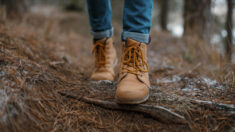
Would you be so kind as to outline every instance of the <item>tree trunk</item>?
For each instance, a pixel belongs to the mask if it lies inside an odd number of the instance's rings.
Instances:
[[[233,48],[232,43],[233,34],[232,31],[233,27],[232,23],[233,25],[232,19],[233,9],[233,5],[232,0],[227,0],[227,17],[225,26],[227,31],[227,35],[225,45],[226,55],[226,59],[229,61],[231,61],[232,57],[232,46]]]
[[[183,13],[184,21],[184,36],[191,35],[195,36],[201,39],[205,40],[209,42],[210,38],[210,23],[211,13],[210,9],[211,5],[211,0],[184,0],[184,15]]]
[[[161,7],[160,14],[160,22],[161,28],[163,31],[167,31],[168,16],[168,10],[169,0],[160,0],[160,9]]]
[[[8,18],[19,18],[23,17],[24,14],[27,10],[27,8],[25,0],[0,0],[0,3],[5,6],[6,10],[6,14]]]

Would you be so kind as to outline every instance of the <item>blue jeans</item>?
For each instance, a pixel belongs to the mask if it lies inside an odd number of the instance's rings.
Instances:
[[[124,4],[123,19],[123,25],[122,40],[124,41],[128,39],[129,38],[133,39],[139,42],[149,44],[150,39],[149,34],[152,23],[152,16],[153,0],[125,0]],[[87,0],[88,9],[90,24],[92,28],[91,34],[92,33],[94,37],[94,39],[100,39],[106,37],[110,37],[113,35],[112,18],[112,13],[111,4],[110,0]]]

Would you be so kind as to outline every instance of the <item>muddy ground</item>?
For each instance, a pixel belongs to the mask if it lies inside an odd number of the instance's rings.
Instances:
[[[21,21],[17,20],[1,20],[0,35],[0,130],[5,131],[165,131],[226,131],[230,132],[235,131],[234,109],[229,109],[217,107],[208,107],[203,105],[192,103],[191,100],[200,100],[226,104],[234,108],[235,90],[235,65],[230,63],[226,63],[223,58],[217,51],[216,47],[205,43],[202,41],[191,37],[185,38],[174,38],[168,33],[152,31],[152,40],[151,44],[148,48],[151,84],[151,94],[150,98],[146,104],[157,105],[167,108],[185,117],[188,123],[184,124],[178,124],[162,122],[147,115],[141,113],[107,109],[63,96],[58,92],[63,90],[72,91],[79,96],[86,96],[101,99],[114,99],[116,82],[103,81],[95,82],[89,79],[93,66],[94,60],[91,53],[92,43],[87,15],[83,13],[82,14],[67,12],[63,12],[53,9],[46,13],[35,10],[25,16]],[[121,51],[121,40],[120,42],[121,25],[114,21],[113,24],[115,29],[115,45],[120,57]],[[115,71],[118,73],[118,66]]]

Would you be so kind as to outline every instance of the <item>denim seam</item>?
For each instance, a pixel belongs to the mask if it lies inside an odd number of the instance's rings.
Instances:
[[[115,29],[112,28],[104,31],[98,32],[91,31],[92,36],[93,34],[94,39],[101,39],[107,37],[111,37],[112,36],[114,31],[113,30]]]
[[[124,41],[128,39],[129,38],[130,38],[137,41],[142,43],[149,44],[149,34],[146,34],[134,32],[130,32],[124,31],[122,34],[122,40],[124,40]]]

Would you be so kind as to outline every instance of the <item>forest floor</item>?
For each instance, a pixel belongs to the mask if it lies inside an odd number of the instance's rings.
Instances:
[[[0,20],[0,130],[7,131],[217,131],[219,132],[226,131],[230,132],[235,131],[235,105],[234,101],[235,97],[235,65],[230,63],[226,63],[216,49],[216,47],[206,44],[202,41],[191,37],[185,38],[174,38],[168,33],[152,31],[152,41],[150,46],[148,46],[148,61],[150,68],[151,90],[150,98],[145,104],[161,106],[171,110],[185,117],[187,124],[182,124],[168,123],[139,112],[134,112],[108,109],[66,97],[61,95],[60,90],[74,91],[79,96],[84,96],[101,99],[107,99],[114,98],[116,82],[104,81],[100,81],[96,82],[89,79],[93,67],[94,59],[91,53],[92,45],[92,38],[88,31],[90,30],[87,16],[83,14],[64,12],[59,11],[55,9],[43,12],[35,9],[21,20]],[[115,34],[115,44],[120,60],[121,48],[120,33],[121,25],[114,22]],[[199,103],[201,100],[215,103],[212,105],[207,105]],[[118,66],[115,71],[118,73]],[[225,105],[229,107],[222,107]]]

